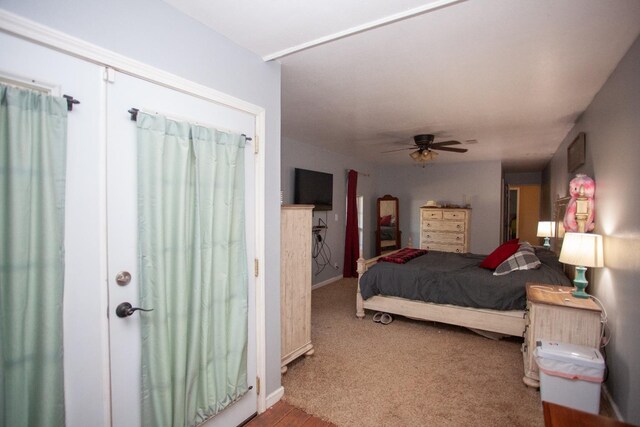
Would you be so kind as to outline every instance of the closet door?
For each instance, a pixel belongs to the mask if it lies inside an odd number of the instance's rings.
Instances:
[[[222,129],[237,131],[253,138],[254,128],[254,116],[120,73],[116,73],[114,80],[107,88],[107,192],[109,320],[110,331],[112,410],[114,427],[147,425],[141,420],[140,405],[141,361],[140,322],[141,316],[154,316],[154,312],[136,312],[125,319],[115,315],[116,307],[124,302],[130,303],[135,307],[139,307],[138,237],[136,146],[136,123],[131,120],[128,110],[134,107],[151,113],[157,112],[170,117]],[[251,389],[241,398],[203,425],[210,426],[236,426],[256,412],[257,400],[255,385],[256,372],[255,331],[255,288],[253,275],[249,274],[248,362],[247,375]],[[245,156],[245,176],[246,228],[248,271],[252,272],[255,249],[254,234],[254,159],[252,147],[247,144]],[[126,271],[131,277],[129,283],[117,283],[120,276]]]
[[[143,424],[140,414],[140,312],[124,319],[115,316],[116,306],[125,300],[138,307],[136,180],[136,126],[126,111],[132,107],[161,112],[203,124],[241,132],[253,138],[255,123],[254,116],[116,72],[114,82],[105,82],[105,68],[25,40],[0,32],[0,76],[4,79],[50,90],[55,95],[68,94],[79,100],[68,117],[67,170],[65,210],[65,280],[63,317],[64,325],[64,376],[66,423],[68,427],[92,426],[137,427]],[[249,273],[248,294],[248,339],[247,376],[251,390],[204,425],[210,426],[236,426],[257,411],[256,387],[255,278]],[[249,144],[245,154],[245,179],[247,268],[251,273],[255,256],[254,155]],[[126,285],[117,285],[116,278],[120,271],[128,271],[133,279]]]

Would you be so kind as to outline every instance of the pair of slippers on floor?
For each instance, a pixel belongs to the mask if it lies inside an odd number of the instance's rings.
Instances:
[[[390,324],[393,320],[393,317],[388,313],[380,312],[376,312],[373,316],[373,321],[377,323],[382,323],[380,324],[386,325]]]

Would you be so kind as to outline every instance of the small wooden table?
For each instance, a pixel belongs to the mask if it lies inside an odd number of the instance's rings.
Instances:
[[[612,418],[608,418],[600,415],[596,415],[549,402],[543,401],[543,408],[545,424],[546,427],[626,427],[631,425]]]
[[[599,348],[601,335],[601,309],[592,299],[584,299],[576,298],[571,295],[572,287],[534,283],[527,283],[526,287],[527,299],[526,325],[522,349],[524,368],[524,375],[523,380],[526,385],[533,387],[539,387],[539,380],[538,367],[533,354],[537,340],[547,340]]]

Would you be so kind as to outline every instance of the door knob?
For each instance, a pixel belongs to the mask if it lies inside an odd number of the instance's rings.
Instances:
[[[153,309],[146,309],[142,308],[134,307],[129,303],[128,302],[124,302],[120,304],[116,308],[115,312],[117,316],[121,318],[125,318],[130,316],[136,311],[143,311],[147,312],[149,311],[153,311]]]
[[[115,279],[117,284],[121,286],[125,286],[129,284],[131,280],[131,274],[126,271],[122,271],[117,273]]]

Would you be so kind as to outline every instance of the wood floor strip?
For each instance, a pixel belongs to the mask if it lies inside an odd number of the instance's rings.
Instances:
[[[311,416],[303,411],[297,408],[293,407],[293,409],[287,413],[288,414],[275,425],[281,427],[302,427],[305,423],[305,422],[311,418]]]
[[[319,418],[311,416],[303,426],[304,427],[336,427],[334,424],[330,423]]]
[[[248,422],[244,427],[269,427],[274,426],[284,418],[294,407],[285,402],[281,400],[280,401],[255,418]]]
[[[319,418],[306,413],[302,410],[293,406],[282,400],[281,400],[266,411],[244,425],[244,427],[337,427],[333,424],[325,421]]]

